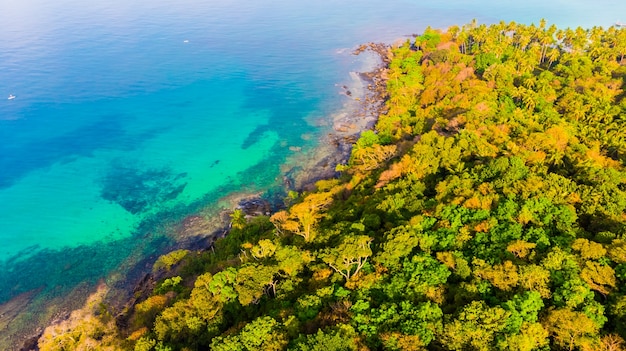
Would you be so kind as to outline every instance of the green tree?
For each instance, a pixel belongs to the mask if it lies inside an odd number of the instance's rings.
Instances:
[[[289,347],[289,351],[327,351],[331,350],[342,351],[355,351],[359,349],[355,341],[357,335],[351,327],[346,325],[340,325],[335,329],[328,329],[324,330],[320,329],[314,334],[307,335],[296,340],[294,346]]]
[[[479,350],[493,350],[496,339],[501,335],[508,324],[508,319],[510,315],[507,311],[499,307],[490,308],[482,301],[474,301],[463,308],[458,317],[444,325],[441,341],[445,348],[453,350],[464,350],[468,349]]]
[[[229,351],[240,350],[245,351],[268,350],[283,350],[287,344],[287,338],[282,326],[274,319],[270,317],[260,317],[245,325],[237,334],[224,337],[217,337],[212,340],[211,345],[211,350],[220,351]]]
[[[361,235],[347,236],[336,248],[326,250],[322,255],[322,260],[330,266],[334,270],[346,279],[347,281],[359,272],[367,262],[368,258],[372,255],[372,251],[370,247],[372,240],[370,237]]]

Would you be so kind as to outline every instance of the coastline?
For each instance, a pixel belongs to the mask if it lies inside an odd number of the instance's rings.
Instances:
[[[367,69],[362,72],[349,72],[351,81],[343,85],[336,84],[340,90],[339,94],[344,95],[346,99],[343,107],[328,118],[316,122],[319,128],[326,129],[323,135],[319,138],[317,147],[308,154],[296,153],[288,159],[281,171],[287,178],[282,180],[288,190],[294,190],[299,192],[311,190],[317,181],[339,176],[339,172],[335,169],[338,164],[345,164],[349,159],[352,147],[362,132],[373,128],[380,114],[384,112],[386,97],[386,86],[385,73],[390,57],[389,44],[371,42],[360,46],[351,53],[358,56],[367,51],[376,62],[369,62]]]
[[[318,140],[318,145],[306,153],[297,150],[285,161],[281,168],[282,179],[277,179],[277,184],[285,193],[292,190],[301,192],[313,188],[316,181],[337,176],[336,165],[348,162],[352,146],[362,131],[373,128],[384,106],[385,98],[385,70],[389,59],[388,52],[389,45],[369,43],[357,48],[352,54],[358,55],[367,50],[373,53],[375,62],[371,63],[371,70],[363,72],[350,72],[350,82],[339,86],[339,93],[346,96],[346,100],[342,108],[330,116],[315,122],[324,132]],[[63,305],[49,320],[45,328],[38,328],[11,334],[7,340],[21,340],[12,346],[14,350],[29,350],[36,349],[37,343],[46,330],[58,329],[63,330],[67,328],[69,321],[77,315],[86,316],[86,309],[93,311],[94,295],[112,311],[118,324],[124,322],[125,313],[149,293],[164,273],[152,273],[152,265],[159,255],[151,255],[131,264],[124,276],[110,277],[105,280],[101,280],[97,287],[89,286],[76,287],[73,292],[78,296],[84,296],[78,301],[87,301],[83,307],[76,303]],[[241,209],[249,216],[260,215],[259,208],[262,212],[273,211],[285,205],[274,199],[266,199],[263,193],[250,193],[243,189],[219,199],[216,205],[189,215],[165,231],[176,234],[177,240],[175,245],[167,247],[161,254],[178,249],[197,251],[208,251],[215,240],[227,234],[230,215],[235,208]],[[32,294],[26,293],[19,296],[20,300],[13,299],[0,306],[0,310],[6,306],[20,306],[25,309]],[[13,320],[19,319],[20,310],[13,315]],[[92,292],[85,295],[85,288]]]

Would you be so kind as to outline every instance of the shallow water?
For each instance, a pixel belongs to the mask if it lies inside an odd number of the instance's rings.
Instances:
[[[253,192],[277,185],[281,164],[300,147],[304,153],[315,147],[316,137],[324,133],[323,124],[347,102],[339,86],[351,83],[349,71],[363,68],[364,62],[350,53],[360,43],[372,41],[391,42],[429,26],[438,27],[466,23],[475,18],[481,22],[512,21],[535,24],[543,17],[560,26],[609,26],[619,20],[615,14],[626,14],[626,3],[618,1],[473,1],[451,0],[434,2],[365,0],[358,2],[321,0],[304,4],[286,0],[264,1],[231,1],[95,0],[87,2],[75,0],[0,0],[0,217],[0,304],[31,289],[55,297],[83,282],[93,283],[115,271],[123,273],[127,264],[155,254],[177,240],[164,234],[168,227],[188,214],[205,208],[227,194],[243,189]]]

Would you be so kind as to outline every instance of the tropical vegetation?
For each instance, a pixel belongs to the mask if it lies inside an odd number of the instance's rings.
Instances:
[[[542,21],[537,26],[503,22],[491,25],[473,23],[443,31],[427,28],[423,34],[392,49],[392,59],[386,70],[388,98],[375,130],[362,133],[347,164],[337,166],[342,177],[317,182],[315,191],[303,193],[286,209],[246,221],[239,212],[229,235],[215,243],[215,250],[181,255],[172,265],[168,259],[159,260],[171,273],[157,285],[152,295],[128,311],[129,323],[121,328],[103,317],[78,331],[44,336],[40,342],[41,350],[75,349],[95,339],[98,349],[171,350],[626,350],[626,69],[626,30],[617,28],[559,29]]]

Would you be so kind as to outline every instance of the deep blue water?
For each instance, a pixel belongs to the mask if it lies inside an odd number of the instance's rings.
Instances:
[[[57,293],[85,281],[93,282],[115,270],[132,255],[141,260],[176,240],[162,235],[169,224],[213,204],[228,192],[264,190],[274,185],[282,164],[300,146],[305,153],[314,148],[316,139],[302,136],[324,134],[324,122],[344,107],[347,98],[339,94],[341,84],[352,84],[348,72],[364,68],[364,61],[350,54],[359,44],[371,41],[391,42],[422,30],[428,25],[440,28],[477,19],[487,23],[503,20],[530,23],[543,18],[560,26],[607,26],[626,18],[625,1],[473,1],[451,0],[433,2],[365,0],[357,2],[326,0],[303,2],[284,0],[267,1],[219,0],[192,1],[128,0],[0,0],[0,304],[20,293],[39,288]]]

